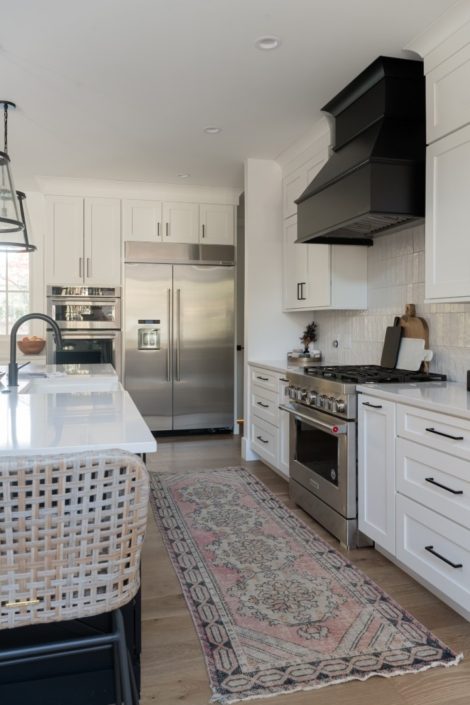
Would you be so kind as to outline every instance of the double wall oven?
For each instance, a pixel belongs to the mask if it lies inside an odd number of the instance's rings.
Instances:
[[[63,342],[62,349],[56,353],[51,330],[47,330],[47,363],[111,363],[121,378],[121,291],[119,287],[102,287],[62,286],[54,285],[47,288],[47,303],[48,315],[56,321],[61,329]]]

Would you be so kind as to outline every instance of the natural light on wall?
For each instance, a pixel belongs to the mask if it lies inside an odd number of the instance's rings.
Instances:
[[[25,314],[29,311],[29,283],[30,257],[22,253],[17,254],[13,253],[0,252],[0,335],[7,335],[16,319]]]

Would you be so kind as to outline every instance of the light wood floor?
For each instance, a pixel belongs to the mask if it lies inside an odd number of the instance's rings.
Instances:
[[[253,701],[260,705],[470,705],[470,624],[383,557],[373,549],[363,549],[347,553],[348,557],[427,627],[457,652],[464,651],[464,661],[457,667],[432,669],[426,672],[395,677],[390,679],[375,677],[365,682],[355,681],[308,692],[301,692]],[[205,665],[200,646],[176,576],[151,515],[143,559],[143,602],[142,705],[207,705],[211,696]],[[148,457],[149,470],[161,472],[223,467],[242,464],[267,485],[270,489],[338,550],[340,545],[301,510],[289,503],[287,483],[260,462],[242,463],[238,437],[203,436],[173,440],[163,439],[158,441],[158,453]]]

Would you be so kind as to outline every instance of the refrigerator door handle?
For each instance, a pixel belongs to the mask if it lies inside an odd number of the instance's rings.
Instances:
[[[181,289],[178,288],[176,292],[176,325],[177,329],[176,342],[176,382],[181,380],[180,372],[181,372],[180,348],[181,334]]]
[[[167,290],[167,306],[168,328],[167,355],[167,381],[170,382],[171,380],[171,290],[169,287]]]

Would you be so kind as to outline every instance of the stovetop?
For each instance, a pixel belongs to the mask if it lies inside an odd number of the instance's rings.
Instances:
[[[446,375],[435,373],[426,373],[382,367],[377,365],[340,365],[336,366],[323,366],[307,367],[304,372],[310,376],[344,383],[358,384],[371,382],[380,383],[409,383],[439,381],[446,381]]]

